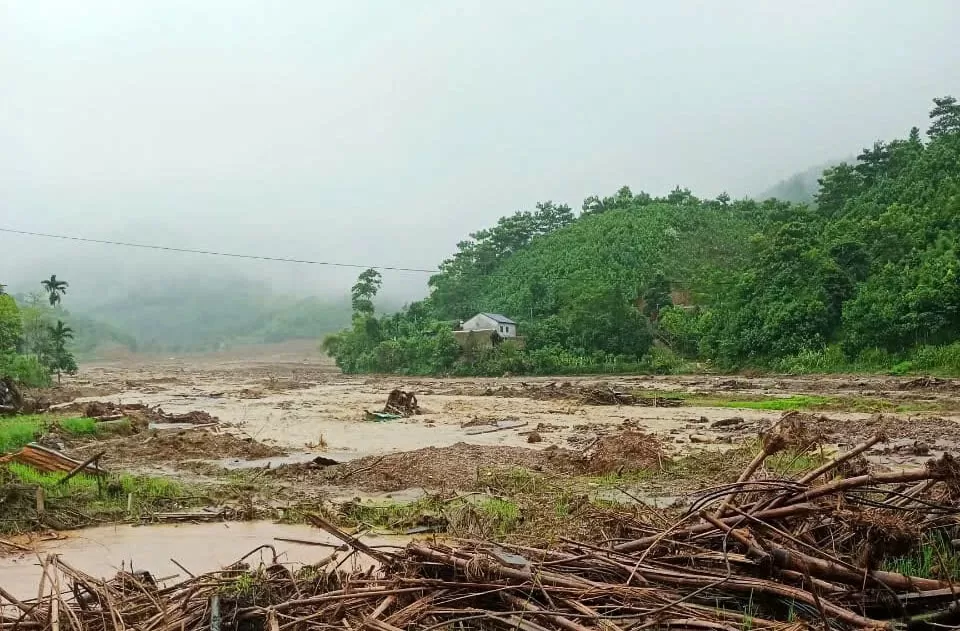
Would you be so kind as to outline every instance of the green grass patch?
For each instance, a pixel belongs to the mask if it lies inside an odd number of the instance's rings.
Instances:
[[[813,395],[797,395],[786,397],[773,397],[757,399],[739,400],[717,400],[713,403],[712,407],[737,408],[763,410],[774,410],[778,411],[799,410],[824,409],[837,404],[837,398]]]
[[[38,437],[39,427],[35,421],[31,420],[22,420],[16,417],[9,419],[0,420],[0,453],[4,453],[13,451],[33,441]]]
[[[478,477],[485,487],[500,495],[512,496],[519,494],[534,494],[543,493],[551,487],[552,483],[543,475],[524,468],[517,467],[510,469],[482,469],[478,471]]]
[[[98,433],[98,429],[96,420],[91,418],[67,418],[59,421],[58,424],[66,433],[76,435],[94,435]]]
[[[882,398],[809,395],[795,395],[783,397],[746,396],[742,395],[727,397],[712,395],[678,395],[673,396],[683,400],[685,405],[739,409],[748,409],[774,411],[848,411],[868,413],[884,412],[889,413],[897,412],[901,413],[927,411],[944,411],[950,409],[950,402],[924,400],[895,403]]]
[[[587,476],[581,476],[577,480],[582,482],[591,487],[608,488],[614,488],[626,485],[638,484],[652,480],[657,477],[669,473],[671,469],[671,464],[669,460],[664,458],[664,471],[642,470],[635,470],[625,471],[621,473],[614,471],[599,475]]]
[[[776,474],[786,477],[794,477],[813,470],[825,463],[828,459],[827,454],[816,452],[799,452],[789,450],[769,456],[765,462],[765,467]]]
[[[48,497],[74,497],[79,493],[88,493],[115,496],[122,495],[125,503],[127,494],[133,493],[135,497],[151,500],[183,497],[189,494],[187,489],[183,484],[168,478],[122,474],[102,478],[99,485],[96,477],[82,473],[74,476],[64,484],[60,482],[67,474],[59,472],[41,472],[27,465],[15,462],[7,464],[7,469],[19,483],[39,486],[43,487]]]
[[[28,530],[38,527],[73,528],[109,521],[137,520],[155,513],[206,505],[214,503],[198,489],[167,478],[124,474],[105,476],[100,479],[86,474],[77,474],[65,483],[61,483],[66,474],[62,472],[42,472],[22,463],[8,463],[0,469],[0,485],[6,484],[11,490],[4,502],[0,504],[0,531]],[[45,514],[41,517],[35,513],[35,487],[43,487],[45,498]]]
[[[101,430],[96,421],[90,418],[64,418],[48,415],[25,415],[0,418],[0,453],[14,451],[37,439],[43,434],[55,428],[59,431],[69,436],[90,436],[98,434]],[[124,424],[110,426],[112,431],[123,430]],[[129,429],[129,422],[125,427]]]
[[[446,522],[443,512],[445,503],[438,497],[429,495],[413,502],[367,502],[357,501],[345,502],[339,506],[337,518],[339,522],[350,527],[365,526],[387,531],[400,531],[420,526],[434,526],[443,527]]]
[[[953,581],[960,580],[960,552],[954,549],[949,540],[944,536],[938,533],[926,533],[920,545],[911,554],[886,560],[883,565],[884,570],[895,572],[909,576]]]
[[[520,508],[517,504],[510,500],[496,497],[485,498],[475,503],[476,508],[478,512],[486,516],[492,521],[494,526],[497,531],[501,535],[513,530],[521,519],[521,513]]]

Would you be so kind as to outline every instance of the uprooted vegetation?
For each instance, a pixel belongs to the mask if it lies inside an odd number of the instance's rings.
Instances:
[[[485,396],[510,397],[522,397],[537,400],[570,400],[582,405],[642,405],[658,407],[674,407],[682,404],[681,398],[664,394],[650,394],[626,392],[606,385],[593,386],[575,385],[569,382],[558,383],[552,382],[544,385],[522,383],[518,386],[504,386],[474,390],[473,394]]]
[[[421,502],[455,531],[471,536],[466,540],[419,540],[397,551],[371,547],[316,515],[307,519],[344,542],[345,548],[293,574],[274,560],[257,568],[241,563],[160,589],[146,589],[124,573],[109,581],[96,580],[52,558],[48,566],[70,590],[42,595],[40,606],[22,602],[16,615],[42,629],[58,628],[72,618],[84,629],[115,629],[114,619],[133,626],[165,612],[168,623],[186,631],[211,627],[210,597],[216,595],[223,620],[244,620],[257,627],[303,629],[346,621],[351,628],[370,625],[378,629],[441,628],[469,622],[479,628],[507,626],[533,630],[599,628],[768,629],[781,631],[803,628],[907,629],[957,624],[952,581],[957,580],[958,555],[946,541],[958,536],[957,508],[960,503],[960,465],[949,455],[911,469],[863,474],[845,466],[884,437],[880,433],[838,457],[822,459],[813,469],[784,476],[772,473],[770,457],[814,448],[820,433],[793,415],[759,437],[756,453],[731,482],[701,489],[685,509],[662,511],[609,505],[568,494],[556,496],[557,502],[534,513],[522,494],[535,495],[542,480],[509,478],[501,472],[491,479],[491,489],[520,494],[518,501],[491,495],[470,502],[466,496],[424,498]],[[568,517],[521,542],[504,540],[502,535],[521,521],[542,519],[547,512]],[[370,508],[342,506],[342,517],[361,527],[376,519]],[[340,570],[343,559],[358,553],[376,564],[362,571]],[[396,512],[385,520],[404,525],[404,516]]]
[[[195,424],[195,425],[220,423],[218,418],[204,411],[198,410],[182,413],[166,413],[160,406],[152,407],[141,403],[125,404],[120,404],[107,401],[95,401],[83,404],[78,404],[59,408],[63,410],[77,410],[82,411],[84,417],[105,421],[123,418],[129,418],[137,421],[139,425],[145,428],[151,423]]]
[[[310,463],[285,465],[269,472],[270,477],[312,479],[374,491],[394,491],[415,487],[443,490],[470,490],[484,487],[486,477],[498,472],[522,469],[545,475],[571,475],[625,470],[634,471],[656,467],[663,459],[663,451],[655,437],[636,430],[629,430],[598,439],[587,451],[579,452],[553,446],[543,449],[506,446],[490,446],[459,443],[446,447],[431,447],[379,456],[369,456],[349,463],[332,465]]]
[[[79,446],[71,451],[80,458],[98,451],[104,451],[103,462],[114,467],[135,466],[146,464],[169,464],[176,465],[191,460],[210,460],[232,458],[253,460],[283,455],[285,451],[279,448],[264,444],[248,437],[239,437],[227,432],[209,431],[202,429],[190,430],[159,430],[108,441],[102,441]]]

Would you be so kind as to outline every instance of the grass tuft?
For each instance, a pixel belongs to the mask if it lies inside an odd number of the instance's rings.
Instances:
[[[100,428],[95,420],[90,418],[59,418],[48,415],[25,415],[19,416],[0,418],[0,453],[5,453],[17,450],[29,443],[35,441],[43,434],[55,428],[59,431],[69,436],[92,436],[100,433]]]
[[[0,504],[0,531],[19,531],[51,526],[60,529],[76,528],[106,521],[120,521],[145,517],[154,513],[212,504],[213,500],[206,497],[196,489],[166,478],[125,474],[113,475],[101,479],[99,485],[96,477],[82,473],[61,484],[66,474],[62,472],[42,472],[22,463],[8,463],[0,467],[0,485],[6,484],[12,489],[27,487],[30,492],[16,491]],[[32,487],[43,487],[46,500],[46,509],[42,518],[35,513]],[[127,504],[132,494],[132,503]]]
[[[911,554],[887,560],[883,565],[884,570],[895,572],[908,576],[953,581],[960,580],[960,554],[951,544],[947,538],[939,534],[933,534],[927,533],[921,543]]]
[[[780,411],[797,410],[823,409],[836,403],[836,398],[814,395],[797,395],[786,397],[773,397],[755,400],[717,400],[715,406],[717,407]]]

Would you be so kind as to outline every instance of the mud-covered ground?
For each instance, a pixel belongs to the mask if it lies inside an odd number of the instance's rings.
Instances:
[[[391,533],[435,528],[439,517],[453,533],[467,521],[485,537],[521,528],[535,534],[556,528],[555,519],[565,520],[563,528],[594,528],[586,517],[593,502],[612,502],[640,512],[681,504],[706,487],[735,480],[757,453],[760,434],[788,415],[805,436],[786,453],[766,462],[767,474],[791,476],[818,465],[828,454],[857,445],[882,432],[886,437],[850,466],[893,469],[916,465],[947,451],[960,452],[960,381],[910,377],[760,377],[732,376],[532,378],[520,377],[472,379],[342,375],[310,345],[197,358],[135,358],[88,364],[59,388],[43,393],[54,405],[51,418],[89,414],[111,424],[126,415],[131,427],[95,435],[51,438],[80,461],[102,453],[100,464],[110,472],[154,475],[183,482],[195,505],[201,500],[215,518],[226,505],[231,515],[296,522],[309,512],[331,511],[346,524],[385,526]],[[380,419],[367,413],[381,411],[394,388],[415,393],[422,413],[405,418]],[[508,504],[522,519],[486,506],[479,519],[470,502],[492,499]],[[160,516],[120,510],[120,521],[156,522]],[[0,545],[0,558],[11,551]]]
[[[78,399],[148,404],[171,414],[200,409],[220,419],[220,428],[169,428],[148,436],[125,437],[101,446],[107,451],[105,462],[134,469],[167,471],[198,461],[225,467],[302,465],[317,456],[343,464],[339,470],[374,465],[344,478],[332,475],[324,482],[356,487],[383,488],[384,464],[376,459],[403,451],[407,469],[430,471],[421,479],[409,474],[393,476],[413,486],[442,486],[494,461],[548,467],[557,452],[574,461],[604,436],[633,429],[651,437],[669,458],[704,452],[720,452],[751,439],[782,416],[784,409],[755,409],[789,400],[816,418],[828,445],[855,445],[883,427],[892,440],[870,451],[869,457],[895,467],[960,444],[960,381],[904,377],[733,377],[721,376],[449,379],[343,375],[311,349],[277,356],[132,360],[86,365],[67,388],[97,391],[97,395]],[[367,411],[381,411],[390,391],[397,388],[416,393],[423,414],[392,420],[368,420]],[[591,393],[619,392],[636,398],[634,405],[595,405]]]

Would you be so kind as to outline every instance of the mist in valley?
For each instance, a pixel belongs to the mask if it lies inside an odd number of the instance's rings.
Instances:
[[[321,336],[350,322],[350,285],[366,265],[434,270],[468,234],[547,199],[577,208],[588,195],[609,195],[625,184],[658,196],[685,186],[702,198],[760,196],[795,175],[798,202],[816,177],[805,170],[841,159],[922,122],[931,96],[958,91],[960,13],[953,2],[673,2],[547,2],[264,3],[217,0],[203,3],[6,3],[0,6],[0,148],[0,228],[231,253],[358,265],[344,267],[250,260],[69,241],[0,232],[0,281],[16,296],[42,291],[39,282],[54,272],[71,283],[63,307],[142,349],[209,349],[226,344]],[[377,308],[388,311],[427,295],[429,272],[384,270]]]

